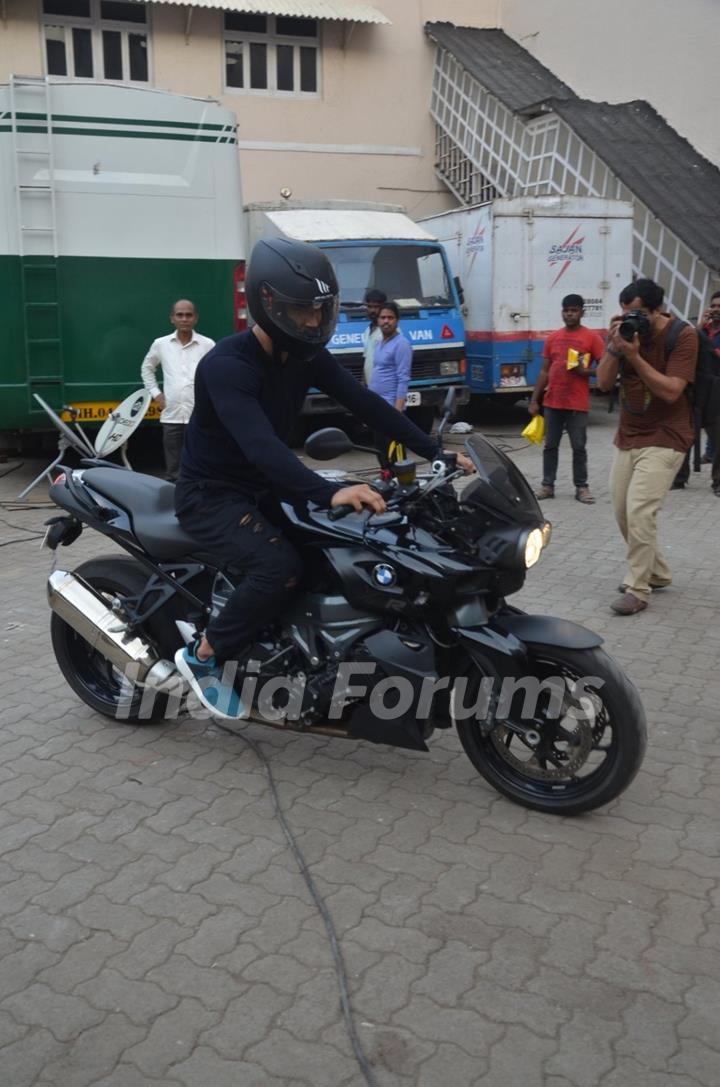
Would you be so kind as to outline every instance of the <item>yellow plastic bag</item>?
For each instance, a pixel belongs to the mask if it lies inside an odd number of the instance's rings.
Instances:
[[[531,420],[522,432],[522,437],[535,444],[542,444],[544,437],[544,419],[542,415],[536,414]]]
[[[587,369],[590,359],[587,353],[578,352],[577,349],[569,348],[567,354],[566,369],[570,371],[577,368]]]

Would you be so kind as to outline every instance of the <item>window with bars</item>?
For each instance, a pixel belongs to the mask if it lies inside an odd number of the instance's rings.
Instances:
[[[315,19],[241,13],[226,13],[224,17],[225,69],[225,86],[227,90],[269,95],[316,96],[319,91],[319,22]]]
[[[136,0],[43,0],[42,24],[45,46],[45,62],[47,75],[95,79],[117,82],[147,83],[149,79],[147,3]]]

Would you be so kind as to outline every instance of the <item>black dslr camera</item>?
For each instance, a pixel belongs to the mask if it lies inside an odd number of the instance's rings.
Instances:
[[[647,315],[641,311],[637,310],[633,310],[625,313],[623,319],[618,327],[618,331],[621,338],[628,342],[632,342],[635,334],[637,333],[640,339],[647,338],[651,335],[651,324]]]

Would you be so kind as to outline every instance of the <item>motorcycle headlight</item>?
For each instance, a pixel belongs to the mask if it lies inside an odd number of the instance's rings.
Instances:
[[[525,541],[524,550],[524,560],[526,569],[529,569],[537,563],[541,555],[544,546],[543,533],[540,528],[535,528],[529,532]]]
[[[499,528],[481,537],[478,543],[478,558],[487,565],[506,569],[527,570],[537,563],[545,545],[546,535],[543,528],[524,529],[515,527]]]
[[[543,525],[540,530],[542,534],[543,540],[543,548],[547,547],[551,541],[552,535],[552,527],[551,523],[546,521]]]

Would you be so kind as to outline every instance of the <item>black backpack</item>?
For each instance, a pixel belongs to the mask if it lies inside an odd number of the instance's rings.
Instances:
[[[696,373],[694,382],[688,386],[688,392],[692,405],[696,432],[703,428],[713,432],[720,422],[720,359],[706,333],[698,329],[697,334],[698,341]],[[682,329],[688,326],[686,321],[675,319],[665,338],[664,354],[666,362],[674,349]]]

